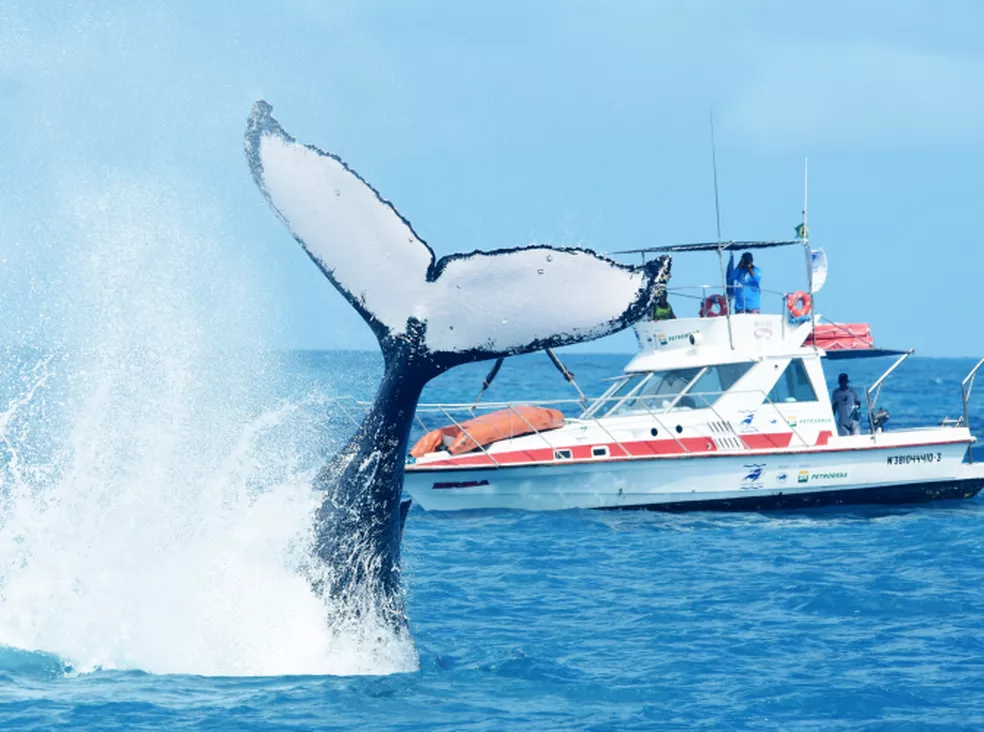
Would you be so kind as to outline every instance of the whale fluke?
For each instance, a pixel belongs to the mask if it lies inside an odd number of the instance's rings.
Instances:
[[[258,188],[307,254],[371,327],[380,343],[385,363],[384,376],[372,408],[346,447],[322,470],[315,483],[325,494],[315,520],[316,554],[330,570],[314,583],[325,593],[345,597],[367,587],[377,593],[384,611],[398,627],[406,628],[399,579],[399,549],[405,512],[400,501],[409,432],[419,396],[426,382],[448,368],[470,361],[491,359],[595,339],[623,329],[646,316],[668,279],[671,259],[662,257],[636,269],[583,249],[533,246],[449,255],[439,259],[396,208],[336,155],[296,142],[272,116],[272,106],[261,100],[255,104],[245,134],[246,157]]]
[[[272,107],[262,100],[255,105],[247,128],[246,149],[251,171],[260,190],[306,252],[373,329],[380,340],[409,334],[412,319],[427,326],[422,344],[433,353],[468,354],[483,360],[598,338],[621,329],[642,318],[651,306],[653,285],[668,273],[669,259],[656,260],[644,268],[631,268],[582,249],[534,246],[456,254],[439,259],[403,216],[338,156],[295,141],[271,115]]]

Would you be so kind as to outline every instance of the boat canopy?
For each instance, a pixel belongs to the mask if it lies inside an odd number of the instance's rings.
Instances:
[[[824,356],[827,360],[847,360],[893,356],[898,356],[907,353],[907,350],[878,348],[872,347],[870,348],[864,348],[831,350],[825,351]]]
[[[611,254],[679,253],[709,251],[741,251],[753,249],[761,249],[795,245],[804,246],[804,240],[800,239],[793,240],[761,241],[730,241],[684,244],[642,248],[616,251]]]

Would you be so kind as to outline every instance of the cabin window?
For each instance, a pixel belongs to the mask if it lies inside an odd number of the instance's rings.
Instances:
[[[599,410],[603,413],[610,411],[612,407],[638,386],[641,381],[647,374],[637,373],[629,376],[623,377],[609,388],[604,395],[591,404],[587,410],[582,414],[581,418],[585,419],[593,417]]]
[[[658,372],[653,372],[642,382],[640,387],[623,402],[614,406],[608,414],[613,416],[635,412],[660,411],[667,408],[674,400],[677,395],[684,391],[700,371],[699,367]]]
[[[609,448],[606,446],[596,446],[592,448],[592,457],[609,457]]]
[[[660,412],[670,409],[696,409],[711,406],[721,394],[731,388],[753,366],[749,363],[715,365],[704,368],[693,368],[654,372],[632,393],[620,404],[616,404],[607,414],[611,416],[638,412]]]
[[[731,389],[750,369],[753,363],[748,362],[744,363],[725,364],[709,367],[699,379],[688,389],[688,394],[692,395],[695,402],[701,407],[712,405],[722,393]]]
[[[559,449],[554,451],[554,456],[555,460],[568,460],[572,459],[572,451],[569,449]]]
[[[773,404],[817,401],[816,393],[811,383],[802,358],[792,359],[769,394],[769,399]]]

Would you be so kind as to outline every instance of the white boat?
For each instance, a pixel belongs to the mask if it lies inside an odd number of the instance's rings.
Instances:
[[[587,405],[578,416],[562,418],[541,428],[518,403],[466,405],[420,405],[418,416],[424,429],[446,424],[445,433],[431,433],[430,445],[407,460],[404,489],[423,509],[439,511],[501,508],[533,510],[642,508],[662,510],[760,510],[840,504],[905,503],[972,497],[984,486],[984,465],[972,462],[974,437],[968,427],[968,402],[980,361],[962,383],[963,415],[925,427],[889,430],[877,402],[883,382],[912,352],[875,349],[867,328],[825,323],[815,310],[795,318],[788,310],[815,302],[798,292],[778,314],[731,314],[641,322],[635,326],[640,350],[602,396]],[[867,426],[861,434],[839,436],[824,376],[825,360],[895,355],[895,361],[870,388],[861,391]],[[804,242],[698,244],[645,251],[717,250],[720,257],[725,251]],[[703,286],[697,299],[723,300],[723,293]],[[569,410],[571,403],[550,402],[540,407]]]

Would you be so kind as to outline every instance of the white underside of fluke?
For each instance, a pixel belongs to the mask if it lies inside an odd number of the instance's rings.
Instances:
[[[627,325],[616,321],[645,293],[651,279],[642,271],[632,271],[587,251],[538,247],[455,255],[436,265],[444,269],[430,282],[427,278],[434,262],[434,255],[387,201],[337,159],[272,132],[263,132],[258,150],[262,168],[262,184],[273,206],[306,250],[342,289],[396,336],[406,331],[410,316],[427,325],[425,346],[433,352],[512,351],[532,342],[562,334],[579,341],[602,336]]]

